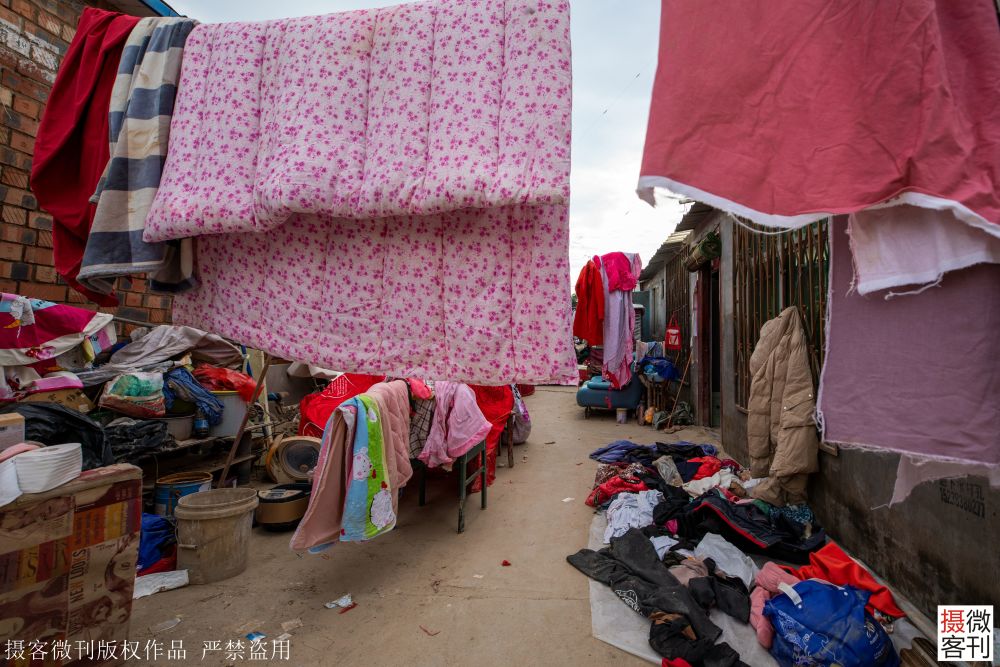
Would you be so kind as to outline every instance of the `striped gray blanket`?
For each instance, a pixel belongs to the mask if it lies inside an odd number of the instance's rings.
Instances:
[[[154,291],[176,292],[195,286],[192,239],[151,243],[142,240],[146,216],[157,192],[167,151],[170,125],[180,72],[184,45],[196,21],[182,18],[144,18],[135,26],[124,48],[112,93],[109,111],[110,160],[91,200],[98,205],[86,246],[78,280],[87,287],[101,293],[112,293],[118,276],[148,274]]]

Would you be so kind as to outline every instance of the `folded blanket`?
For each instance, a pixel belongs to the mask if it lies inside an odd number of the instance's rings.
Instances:
[[[78,279],[86,288],[105,294],[112,293],[117,276],[150,273],[153,290],[172,292],[193,287],[193,247],[190,238],[167,242],[145,242],[142,237],[146,219],[159,185],[163,163],[167,152],[170,124],[181,66],[183,45],[196,22],[180,18],[144,18],[136,25],[125,44],[111,96],[109,115],[110,160],[91,200],[97,208],[84,253]]]
[[[431,0],[402,6],[261,23],[198,25],[189,36],[163,179],[146,224],[145,240],[161,241],[198,235],[199,289],[177,296],[173,320],[212,330],[283,357],[350,372],[441,378],[486,384],[575,382],[576,373],[569,335],[568,206],[571,83],[568,2],[540,3],[535,0]]]

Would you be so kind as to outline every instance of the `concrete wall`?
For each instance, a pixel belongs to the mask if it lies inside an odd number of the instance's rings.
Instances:
[[[75,0],[0,0],[0,107],[0,206],[0,291],[93,309],[98,308],[66,285],[56,273],[53,264],[52,218],[40,209],[31,191],[29,180],[35,138],[41,116],[59,65],[74,35],[79,16],[85,5],[113,9],[108,2],[82,2]],[[149,294],[146,279],[119,280],[118,290],[120,305],[119,309],[102,309],[130,319],[153,323],[169,322],[171,301],[169,296]]]
[[[1000,604],[1000,504],[1000,490],[992,489],[984,478],[973,477],[924,483],[918,486],[907,500],[890,508],[885,507],[892,495],[899,455],[895,453],[842,448],[836,456],[820,453],[820,474],[814,475],[810,488],[810,504],[831,536],[880,575],[933,620],[939,604]]]

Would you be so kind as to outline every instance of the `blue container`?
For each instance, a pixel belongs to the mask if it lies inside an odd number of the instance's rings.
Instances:
[[[181,497],[202,491],[211,489],[213,477],[209,472],[195,472],[191,473],[179,473],[166,476],[157,480],[154,491],[154,513],[163,516],[173,516],[175,507]]]

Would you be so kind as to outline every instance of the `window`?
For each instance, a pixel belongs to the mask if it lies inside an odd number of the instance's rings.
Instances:
[[[825,319],[828,279],[829,255],[828,238],[829,220],[822,220],[809,226],[779,234],[758,234],[739,224],[733,224],[735,357],[736,375],[736,404],[746,409],[751,380],[749,362],[763,324],[789,306],[798,307],[806,335],[814,382],[818,382],[825,349]],[[751,222],[740,220],[749,227],[756,228]]]

